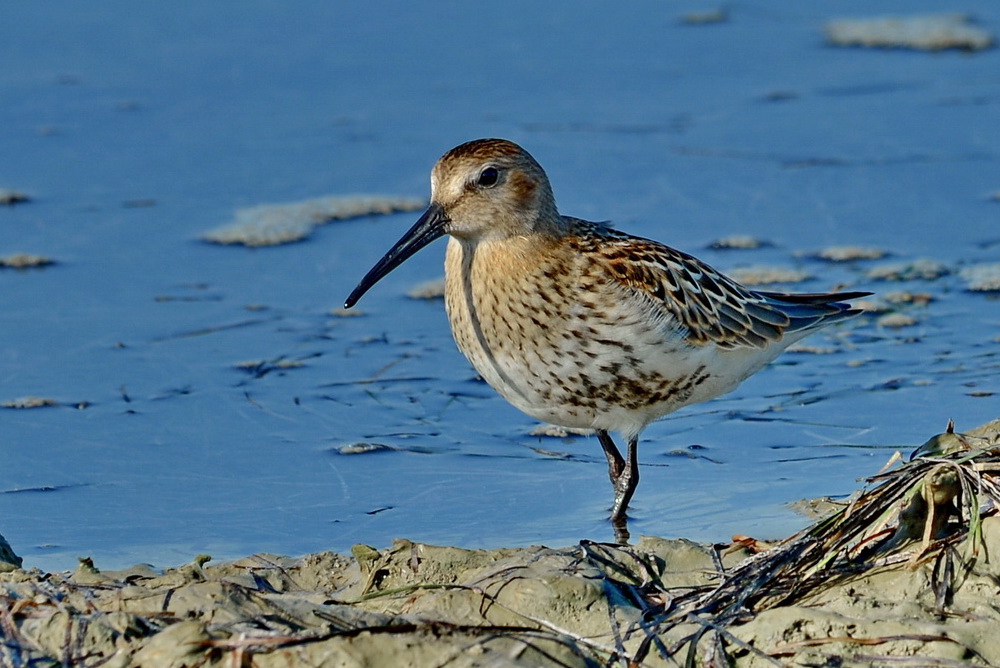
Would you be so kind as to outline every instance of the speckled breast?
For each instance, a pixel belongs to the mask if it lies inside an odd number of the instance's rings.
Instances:
[[[603,277],[589,275],[572,254],[537,248],[537,240],[520,244],[505,240],[503,246],[481,243],[475,246],[451,239],[446,258],[446,305],[456,343],[484,379],[508,401],[533,417],[564,426],[625,430],[639,429],[652,420],[686,404],[702,400],[700,389],[711,382],[707,364],[700,359],[703,351],[686,343],[669,322],[657,321]]]

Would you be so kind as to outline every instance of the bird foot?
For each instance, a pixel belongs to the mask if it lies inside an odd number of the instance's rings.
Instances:
[[[615,536],[615,542],[620,545],[627,545],[630,538],[630,533],[628,529],[627,520],[627,516],[622,516],[618,517],[612,517],[612,524]]]

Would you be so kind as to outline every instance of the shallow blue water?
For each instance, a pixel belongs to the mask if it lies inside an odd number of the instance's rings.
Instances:
[[[0,531],[31,566],[64,570],[85,554],[107,569],[142,561],[172,566],[205,551],[221,559],[261,550],[294,554],[367,542],[381,547],[397,536],[470,547],[609,540],[607,469],[594,438],[553,439],[527,436],[534,424],[480,384],[451,341],[441,303],[406,299],[408,286],[441,274],[442,244],[422,252],[366,296],[358,318],[330,316],[364,272],[416,218],[410,213],[329,224],[302,243],[257,250],[207,245],[196,239],[241,207],[333,194],[426,196],[429,168],[443,151],[470,138],[499,135],[520,142],[546,166],[563,213],[601,220],[695,253],[724,270],[756,263],[805,268],[817,278],[794,289],[825,290],[842,283],[857,289],[926,291],[936,300],[912,311],[918,325],[893,331],[862,318],[849,333],[820,334],[806,343],[842,348],[831,356],[790,353],[728,397],[682,411],[648,428],[641,449],[643,479],[634,503],[633,532],[721,540],[734,532],[772,538],[804,524],[783,505],[800,497],[848,493],[898,448],[911,449],[953,419],[970,428],[1000,414],[1000,301],[967,291],[959,276],[897,284],[871,282],[863,272],[878,262],[832,264],[795,255],[833,244],[876,245],[900,260],[929,257],[953,267],[1000,260],[1000,205],[989,196],[1000,188],[1000,51],[928,53],[826,48],[820,31],[830,9],[760,1],[733,6],[727,23],[699,27],[679,24],[681,8],[661,3],[481,4],[316,3],[214,2],[177,9],[113,1],[85,9],[68,1],[6,8],[9,30],[0,44],[0,186],[26,191],[34,201],[0,209],[0,255],[32,251],[59,263],[43,270],[0,270],[0,402],[33,395],[56,399],[58,407],[0,411]],[[738,232],[774,243],[756,251],[708,251],[709,241]],[[1000,9],[985,0],[961,7],[996,33]],[[303,365],[256,374],[235,367],[244,361],[283,359]],[[880,2],[879,13],[937,11],[937,2]],[[338,448],[363,440],[391,446],[370,454],[342,455]],[[838,3],[838,15],[870,15],[870,2]]]

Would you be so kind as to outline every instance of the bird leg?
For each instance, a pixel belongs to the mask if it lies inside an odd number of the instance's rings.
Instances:
[[[637,458],[637,436],[632,436],[628,442],[628,456],[624,468],[618,477],[612,481],[615,489],[615,500],[611,516],[613,521],[625,518],[628,505],[634,493],[639,481],[639,470]]]
[[[638,484],[639,478],[637,455],[637,436],[631,437],[628,442],[628,456],[627,460],[623,458],[607,431],[603,430],[597,430],[598,437],[608,461],[609,469],[609,476],[615,491],[615,499],[611,515],[611,519],[615,529],[616,540],[621,543],[627,542],[629,535],[626,523],[627,518],[626,510]]]
[[[625,467],[625,461],[622,457],[613,440],[606,430],[597,430],[596,433],[606,456],[609,467],[609,478],[614,486],[621,475]]]

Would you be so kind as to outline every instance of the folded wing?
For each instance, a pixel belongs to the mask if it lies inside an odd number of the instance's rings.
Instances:
[[[714,344],[724,348],[749,347],[762,349],[789,333],[815,328],[857,315],[859,311],[842,301],[869,295],[864,292],[852,292],[821,294],[792,294],[754,291],[725,276],[694,257],[653,241],[623,236],[605,240],[598,251],[611,276],[621,285],[649,302],[652,307],[684,328],[687,340],[696,345]]]

